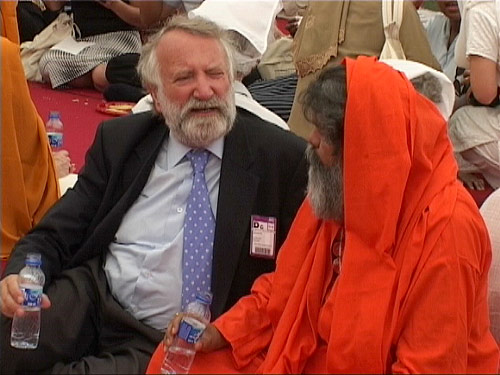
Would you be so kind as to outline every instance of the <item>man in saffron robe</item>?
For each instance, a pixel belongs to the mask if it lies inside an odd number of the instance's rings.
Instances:
[[[487,282],[492,253],[487,231],[474,202],[457,179],[457,169],[445,122],[433,103],[417,93],[405,76],[373,58],[361,57],[356,60],[347,59],[343,66],[325,70],[302,97],[306,117],[316,126],[309,140],[308,156],[310,161],[308,195],[297,215],[279,256],[275,272],[263,275],[255,281],[250,295],[245,297],[208,327],[196,347],[198,352],[191,372],[320,373],[494,373],[498,370],[499,350],[490,332],[487,299]],[[165,349],[160,345],[151,360],[148,373],[158,372]],[[183,314],[179,314],[168,326],[165,343],[170,346]]]

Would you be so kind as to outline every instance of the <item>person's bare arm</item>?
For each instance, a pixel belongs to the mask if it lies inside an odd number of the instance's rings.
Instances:
[[[496,62],[480,56],[474,55],[469,56],[470,64],[470,80],[471,88],[474,98],[480,103],[486,105],[490,104],[498,95],[497,70]]]
[[[59,11],[64,5],[67,1],[63,0],[45,0],[44,3],[47,8],[48,9],[52,11]]]
[[[140,14],[140,9],[136,6],[141,1],[134,2],[133,0],[129,5],[123,1],[119,0],[99,0],[98,2],[103,6],[111,10],[119,17],[128,24],[138,28],[142,28],[142,24]]]
[[[142,25],[144,28],[150,27],[167,18],[172,15],[176,14],[179,10],[174,7],[170,6],[161,1],[155,0],[157,1],[138,1],[137,4],[140,10],[140,17]]]

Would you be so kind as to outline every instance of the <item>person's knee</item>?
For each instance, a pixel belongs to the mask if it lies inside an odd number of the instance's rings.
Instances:
[[[106,64],[100,64],[92,70],[92,81],[95,89],[101,92],[103,92],[109,85],[109,83],[106,77]]]

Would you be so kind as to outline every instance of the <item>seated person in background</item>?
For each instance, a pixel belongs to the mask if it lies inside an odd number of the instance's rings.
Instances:
[[[140,77],[138,77],[136,70],[140,55],[137,53],[128,53],[111,58],[105,68],[105,76],[109,85],[103,92],[104,98],[109,101],[122,101],[137,102],[147,94],[142,87]],[[184,14],[200,5],[203,0],[153,0],[155,1],[142,0],[134,3],[139,9],[140,21],[143,28],[143,39],[148,40],[149,36],[159,29],[171,16],[178,14]]]
[[[293,60],[293,37],[299,24],[301,19],[307,8],[308,1],[287,1],[283,3],[283,10],[279,13],[277,17],[288,17],[289,22],[286,26],[291,36],[282,36],[271,42],[262,57],[257,67],[257,75],[260,79],[254,81],[248,84],[248,89],[255,101],[278,115],[285,121],[289,119],[295,93],[297,82],[297,77]]]
[[[455,98],[455,94],[454,85],[445,74],[432,68],[420,63],[408,60],[396,59],[385,59],[380,61],[405,74],[406,78],[411,82],[416,90],[434,103],[443,117],[446,122],[452,114]]]
[[[481,173],[492,188],[496,189],[500,187],[500,111],[498,92],[500,84],[500,49],[498,36],[500,32],[500,2],[495,0],[487,1],[472,1],[458,2],[462,7],[462,24],[457,42],[455,54],[457,65],[470,71],[470,89],[469,104],[459,108],[450,119],[449,128],[449,134],[453,144],[460,171],[459,177],[471,188],[484,188],[483,181],[474,174]]]
[[[419,16],[419,18],[424,28],[427,28],[428,23],[432,20],[434,16],[438,14],[439,13],[433,10],[429,9],[428,9],[422,6],[424,4],[424,0],[412,0],[412,2],[416,9]]]
[[[58,12],[49,11],[42,0],[19,0],[17,6],[17,16],[20,38],[20,42],[31,41],[58,16]]]
[[[288,126],[284,120],[254,100],[242,81],[256,65],[267,45],[268,34],[272,31],[276,11],[279,5],[279,0],[255,1],[247,1],[233,4],[229,7],[219,0],[205,0],[199,7],[189,13],[189,17],[200,16],[218,24],[222,28],[228,31],[230,40],[233,47],[236,73],[233,85],[235,93],[235,103],[238,108],[244,109],[260,117],[289,131]],[[139,102],[133,109],[134,113],[150,110],[153,105],[152,96],[148,95]]]
[[[201,18],[175,17],[144,47],[139,68],[143,81],[153,95],[156,113],[149,112],[105,122],[100,127],[75,186],[60,199],[32,232],[19,241],[13,252],[0,285],[2,316],[0,351],[2,362],[0,370],[7,373],[48,371],[66,373],[143,373],[171,318],[192,300],[197,290],[213,292],[212,315],[218,317],[249,291],[254,280],[260,275],[274,270],[277,251],[283,242],[297,210],[304,198],[307,179],[304,141],[244,110],[236,109],[234,102],[231,48],[223,31],[214,24]],[[43,307],[53,307],[43,310],[39,345],[36,350],[18,351],[9,346],[11,316],[22,313],[17,275],[22,267],[27,252],[41,252],[46,281]],[[253,223],[260,221],[275,222],[275,242],[251,246]],[[201,191],[205,208],[197,217],[191,202]],[[200,220],[206,223],[204,236],[198,236],[191,224]]]
[[[55,88],[65,85],[76,87],[94,88],[99,91],[104,91],[109,84],[105,76],[106,64],[111,58],[128,53],[139,53],[141,46],[141,38],[136,28],[141,25],[139,9],[133,5],[133,1],[112,0],[100,1],[70,0],[70,2],[64,1],[46,1],[47,8],[56,11],[61,10],[66,3],[70,4],[75,23],[80,33],[78,41],[94,43],[84,49],[76,55],[59,49],[52,49],[46,52],[42,57],[39,64],[43,79],[51,84]]]
[[[437,1],[439,8],[441,12],[436,12],[436,14],[428,23],[426,27],[427,35],[432,52],[440,64],[443,71],[452,82],[455,80],[457,67],[454,56],[456,39],[460,30],[460,23],[461,19],[459,10],[457,0],[450,1]]]
[[[384,45],[385,40],[382,17],[382,1],[360,1],[345,0],[341,1],[314,1],[310,2],[306,13],[294,38],[294,59],[298,75],[298,82],[290,118],[288,122],[291,130],[302,137],[307,139],[313,127],[304,117],[298,97],[319,74],[325,67],[338,65],[346,57],[355,57],[360,55],[379,56]],[[432,54],[426,36],[415,9],[411,2],[404,2],[403,17],[399,38],[407,59],[425,64],[440,71],[440,65]]]
[[[298,79],[296,74],[290,75],[268,80],[260,80],[252,83],[247,87],[254,100],[263,106],[279,116],[285,121],[289,120],[291,110],[293,103]]]
[[[305,13],[309,2],[308,0],[294,0],[292,1],[287,1],[283,2],[283,10],[278,14],[277,18],[287,20],[286,30],[287,30],[293,38],[296,32],[301,20]]]
[[[310,163],[308,197],[300,209],[279,255],[275,272],[261,276],[253,285],[252,292],[206,329],[196,349],[213,354],[197,353],[192,372],[315,373],[495,373],[500,354],[489,328],[487,293],[488,272],[491,260],[491,249],[486,229],[473,200],[456,178],[456,165],[447,133],[447,125],[432,103],[416,92],[404,76],[372,57],[360,57],[356,60],[347,59],[344,66],[325,69],[301,97],[306,116],[314,125],[307,154]],[[168,347],[177,331],[182,313],[168,325],[166,341]]]
[[[0,2],[1,26],[1,66],[2,70],[1,87],[2,91],[1,104],[2,110],[1,125],[1,148],[2,152],[1,171],[1,239],[0,260],[3,262],[7,260],[16,242],[37,224],[45,213],[58,200],[58,186],[56,172],[43,122],[38,114],[30,96],[19,54],[18,37],[18,32],[15,20],[15,2]],[[70,161],[62,160],[62,167],[70,168]]]
[[[154,27],[176,14],[185,14],[199,6],[204,0],[154,0],[152,1],[145,0],[138,2],[138,6],[140,9],[140,16],[143,27]]]

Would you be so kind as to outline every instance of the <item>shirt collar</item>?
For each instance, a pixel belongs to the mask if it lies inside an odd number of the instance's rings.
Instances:
[[[240,94],[250,98],[252,98],[251,94],[247,88],[242,82],[235,80],[233,83],[233,87],[236,94]]]
[[[184,157],[192,148],[189,147],[183,144],[175,138],[171,131],[167,143],[167,168],[170,169],[174,167],[181,162]],[[205,148],[221,160],[222,158],[224,146],[224,137],[220,137],[214,141]]]

